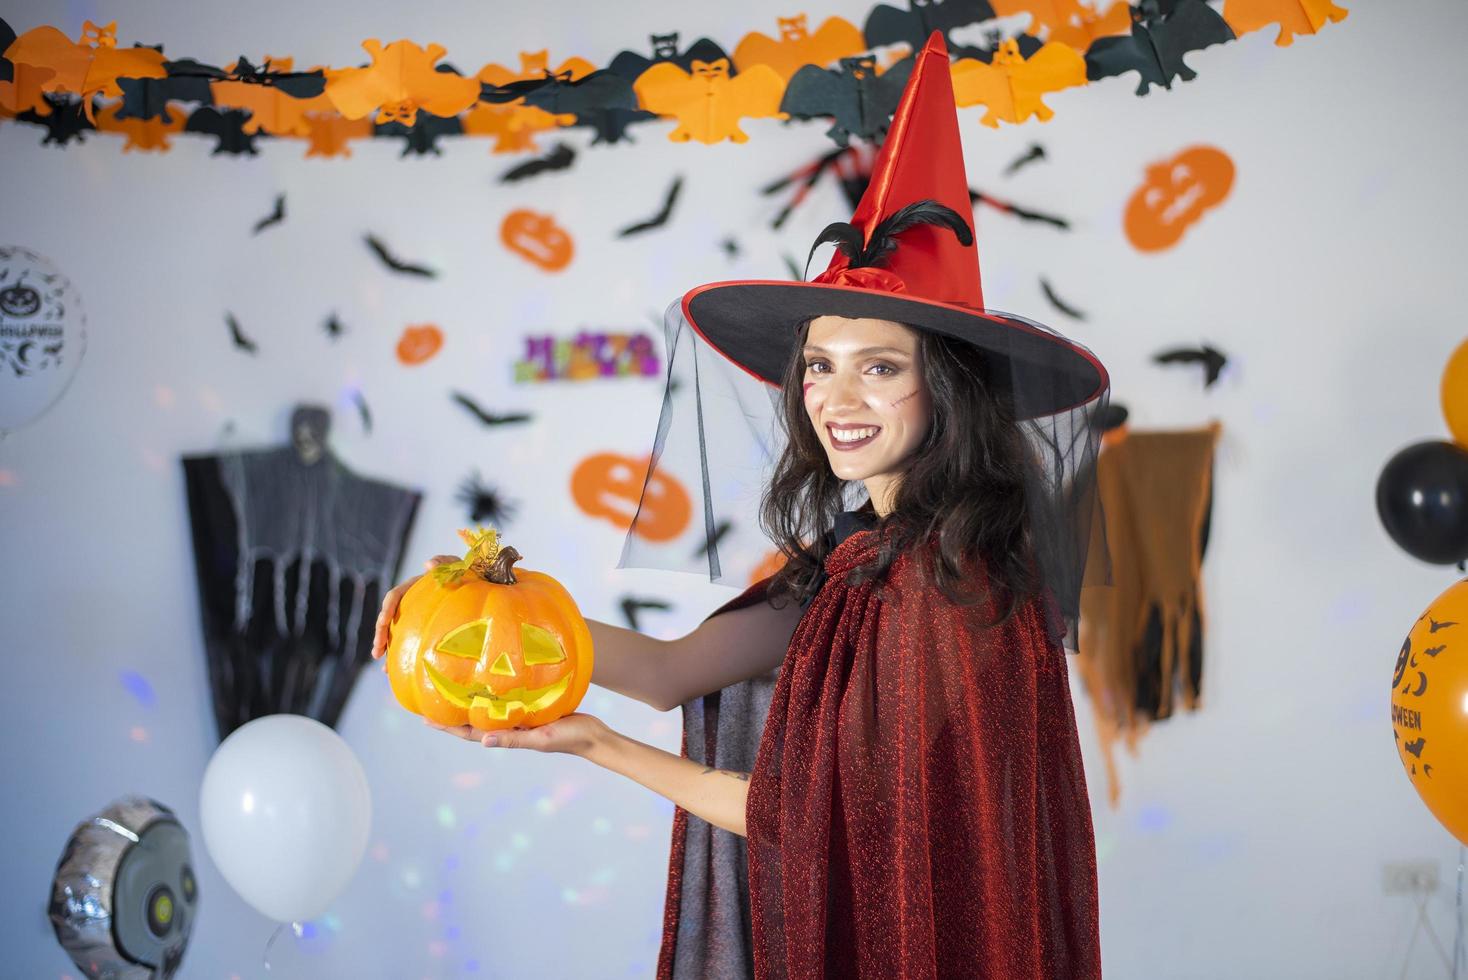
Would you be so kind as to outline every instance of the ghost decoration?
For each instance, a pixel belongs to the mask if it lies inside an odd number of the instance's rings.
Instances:
[[[189,836],[170,809],[151,799],[128,795],[77,825],[66,844],[53,879],[48,913],[59,942],[81,972],[95,980],[163,980],[175,974],[186,951],[200,898],[192,864]]]
[[[81,302],[72,284],[49,260],[25,248],[0,245],[0,436],[38,419],[60,399],[72,381],[85,349],[85,322]]]

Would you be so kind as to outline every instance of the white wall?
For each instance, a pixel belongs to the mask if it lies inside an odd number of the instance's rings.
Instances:
[[[121,793],[144,792],[174,807],[194,834],[204,902],[184,975],[259,977],[271,925],[241,902],[203,856],[196,794],[213,742],[179,456],[216,447],[225,420],[236,422],[235,446],[280,442],[296,400],[336,402],[335,450],[357,472],[426,489],[409,562],[447,549],[464,518],[452,492],[472,468],[506,467],[498,482],[523,506],[511,527],[517,548],[567,584],[587,615],[615,621],[623,593],[666,595],[677,610],[647,617],[668,635],[689,626],[730,593],[687,576],[615,570],[620,532],[578,514],[564,490],[573,464],[591,450],[642,451],[650,444],[660,386],[654,380],[515,387],[506,380],[525,333],[641,327],[683,288],[715,278],[784,275],[779,252],[803,253],[819,227],[848,213],[833,188],[823,187],[778,237],[756,187],[823,151],[822,126],[751,122],[746,146],[674,146],[648,125],[631,145],[585,151],[571,172],[504,187],[482,140],[449,141],[441,158],[399,160],[393,143],[358,144],[350,161],[303,160],[299,144],[263,144],[258,159],[209,158],[206,140],[180,138],[170,155],[123,154],[109,137],[57,152],[30,127],[0,124],[0,240],[49,255],[76,283],[89,314],[89,352],[67,397],[43,419],[0,444],[0,619],[7,665],[0,778],[10,791],[0,863],[6,977],[74,973],[43,919],[50,875],[71,825]],[[1122,805],[1109,810],[1088,708],[1078,710],[1096,812],[1106,973],[1123,978],[1445,976],[1409,898],[1383,895],[1382,865],[1403,859],[1436,862],[1445,880],[1427,915],[1449,943],[1457,846],[1420,804],[1399,768],[1388,732],[1388,677],[1404,631],[1453,576],[1407,559],[1379,529],[1372,494],[1379,467],[1401,444],[1442,435],[1435,386],[1448,353],[1462,338],[1465,140],[1460,116],[1468,10],[1439,3],[1357,5],[1346,22],[1280,50],[1266,33],[1190,56],[1200,79],[1136,99],[1130,78],[1051,96],[1053,122],[989,131],[964,112],[967,163],[973,185],[1074,221],[1069,235],[982,209],[978,216],[987,302],[1067,329],[1103,357],[1137,427],[1175,427],[1218,418],[1225,428],[1206,581],[1210,621],[1204,710],[1160,725],[1122,765]],[[277,943],[272,976],[648,976],[657,957],[670,805],[577,759],[489,752],[421,729],[373,671],[363,678],[339,729],[367,766],[376,808],[370,856],[314,940]],[[165,41],[170,56],[296,55],[298,65],[357,63],[361,37],[441,41],[463,71],[534,46],[599,62],[664,30],[730,42],[792,10],[765,0],[716,9],[663,2],[515,7],[261,2],[206,11],[176,1],[116,12],[122,43]],[[1197,142],[1224,148],[1238,167],[1232,196],[1167,253],[1141,255],[1122,236],[1120,210],[1146,165]],[[561,277],[536,272],[499,248],[498,220],[517,205],[555,212],[577,235],[578,259]],[[627,733],[676,751],[678,718],[593,690],[587,707]],[[1151,365],[1156,349],[1205,339],[1229,352],[1233,369],[1206,395],[1194,372]],[[451,388],[539,416],[530,430],[481,431],[446,399]],[[358,241],[366,229],[443,272],[432,284],[387,277]],[[420,369],[398,365],[392,347],[405,323],[439,322],[451,347]],[[89,4],[31,2],[5,15],[17,30],[113,17]],[[677,173],[688,181],[669,230],[617,243],[614,229],[653,211]],[[231,309],[261,345],[253,360],[231,351],[221,319]],[[1041,274],[1092,318],[1067,322],[1039,292]],[[1050,159],[1006,180],[1002,169],[1036,139]],[[282,191],[289,219],[258,238],[248,231]],[[148,709],[122,685],[125,670],[146,676],[158,698]],[[368,437],[346,400],[360,387],[377,423]],[[352,332],[333,346],[318,327],[333,308]],[[729,233],[746,249],[732,264],[717,245]],[[859,18],[865,4],[805,8]]]

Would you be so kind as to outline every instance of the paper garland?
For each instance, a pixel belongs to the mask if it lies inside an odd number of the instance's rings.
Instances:
[[[827,18],[812,32],[804,15],[777,18],[777,36],[751,31],[729,50],[704,37],[681,49],[678,34],[651,34],[651,57],[624,49],[602,70],[580,57],[550,57],[549,51],[522,52],[518,69],[492,63],[467,76],[446,62],[443,45],[369,39],[361,43],[372,61],[364,67],[295,69],[293,59],[265,57],[260,68],[242,58],[222,69],[192,59],[166,60],[161,46],[117,47],[116,24],[86,22],[76,42],[51,25],[16,33],[0,20],[0,115],[46,128],[45,144],[68,145],[92,130],[125,134],[124,150],[166,152],[178,132],[214,136],[216,154],[255,154],[258,137],[303,141],[306,156],[349,157],[351,141],[373,137],[402,137],[404,155],[440,152],[437,141],[448,136],[491,137],[491,153],[538,152],[535,133],[570,126],[592,127],[596,143],[625,141],[629,125],[655,119],[677,120],[667,137],[674,141],[743,142],[745,118],[836,119],[828,134],[842,146],[853,135],[880,142],[892,110],[886,90],[900,90],[910,52],[934,29],[949,38],[957,105],[983,107],[981,123],[991,126],[1053,116],[1042,95],[1133,70],[1141,77],[1137,93],[1196,76],[1183,60],[1186,53],[1270,26],[1278,27],[1277,46],[1346,18],[1348,11],[1327,0],[1143,0],[1134,5],[1111,0],[1100,10],[1078,0],[929,0],[906,10],[880,3],[869,12],[861,29],[841,17]],[[1011,38],[983,29],[990,21],[1028,13],[1027,33]],[[986,47],[955,42],[949,32],[984,33]]]

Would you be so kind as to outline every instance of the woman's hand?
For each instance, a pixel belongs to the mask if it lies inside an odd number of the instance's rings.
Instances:
[[[565,753],[585,757],[601,742],[613,734],[604,722],[594,716],[577,712],[542,726],[493,731],[479,730],[468,725],[456,726],[442,726],[425,719],[425,724],[469,741],[478,742],[486,747],[523,748],[543,752]]]
[[[420,574],[400,583],[384,595],[379,614],[376,621],[374,640],[371,656],[375,659],[381,658],[385,653],[390,640],[390,627],[402,597],[408,590],[422,575]],[[457,556],[447,555],[438,555],[425,562],[424,569],[426,573],[439,565],[460,560]]]

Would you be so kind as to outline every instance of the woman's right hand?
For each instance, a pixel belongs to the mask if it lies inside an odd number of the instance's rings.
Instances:
[[[406,592],[422,575],[420,574],[400,583],[384,595],[380,611],[376,623],[372,655],[373,659],[380,659],[385,655],[390,639],[390,626],[395,617],[400,600]],[[460,560],[459,556],[449,555],[437,555],[424,563],[424,574],[439,565]]]

